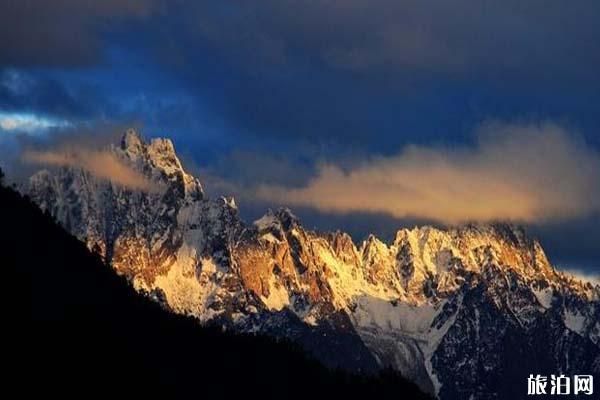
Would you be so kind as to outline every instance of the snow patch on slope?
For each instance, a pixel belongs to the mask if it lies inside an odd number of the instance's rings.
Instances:
[[[256,221],[254,221],[254,225],[261,231],[269,229],[273,227],[279,227],[279,222],[275,216],[270,212],[269,212]]]
[[[289,295],[285,287],[275,280],[272,275],[269,281],[269,295],[265,297],[266,296],[261,296],[261,299],[266,306],[271,310],[279,311],[286,307],[290,305],[290,300]]]
[[[184,245],[178,250],[177,261],[171,267],[166,275],[157,276],[154,286],[163,292],[171,309],[176,312],[187,315],[192,315],[203,321],[211,320],[217,313],[209,307],[212,299],[219,288],[216,282],[217,267],[212,258],[204,258],[200,260],[201,271],[197,274],[197,265],[195,255],[195,249]]]
[[[585,326],[586,319],[585,315],[582,314],[577,311],[573,311],[575,312],[565,310],[564,315],[564,321],[566,326],[571,330],[579,334],[582,334]]]
[[[552,288],[548,287],[544,289],[538,289],[532,288],[532,291],[535,296],[540,304],[545,308],[547,309],[551,307],[553,297],[554,293]]]

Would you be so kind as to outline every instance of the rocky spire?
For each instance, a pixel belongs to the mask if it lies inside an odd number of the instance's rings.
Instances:
[[[145,146],[143,139],[139,133],[133,128],[129,128],[123,133],[121,140],[121,149],[128,153],[135,155],[142,153]]]

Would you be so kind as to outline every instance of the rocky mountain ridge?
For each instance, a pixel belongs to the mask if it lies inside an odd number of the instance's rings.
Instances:
[[[600,288],[553,269],[538,241],[528,238],[522,230],[506,224],[472,225],[444,230],[428,227],[398,230],[394,241],[388,245],[372,235],[357,246],[345,232],[321,233],[306,230],[289,209],[270,211],[252,224],[243,223],[231,198],[208,199],[199,180],[185,172],[169,139],[155,139],[146,144],[138,133],[129,129],[118,144],[104,149],[154,183],[157,189],[150,191],[133,190],[98,178],[81,168],[65,167],[54,171],[42,170],[31,177],[27,191],[30,197],[68,230],[98,252],[137,288],[175,312],[192,315],[203,323],[211,323],[246,332],[260,332],[294,339],[328,365],[369,372],[386,366],[396,369],[423,389],[443,399],[487,399],[506,394],[506,383],[525,382],[527,374],[537,372],[585,374],[600,372]]]

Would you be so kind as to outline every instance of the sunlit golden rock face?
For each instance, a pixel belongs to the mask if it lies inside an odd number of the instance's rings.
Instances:
[[[151,248],[145,239],[123,236],[118,238],[114,245],[112,261],[112,266],[118,273],[126,276],[131,279],[139,281],[139,284],[145,287],[153,287],[157,275],[165,275],[170,269],[173,264],[177,261],[177,257],[163,243],[155,248]]]
[[[288,229],[281,228],[282,221],[289,217],[286,210],[277,214],[271,213],[265,217],[271,219],[272,225],[258,226],[250,239],[242,242],[236,249],[234,256],[235,262],[239,269],[242,279],[246,288],[252,291],[264,300],[267,305],[277,309],[287,306],[302,308],[306,301],[313,304],[327,302],[332,302],[333,293],[327,281],[333,274],[328,263],[319,256],[321,251],[330,247],[325,239],[304,231],[298,224]],[[291,298],[289,294],[293,294],[297,299]]]
[[[493,339],[476,336],[480,317],[499,322],[498,330],[525,337],[539,328],[548,314],[565,330],[555,334],[573,334],[597,347],[600,342],[600,288],[553,269],[539,243],[527,237],[522,230],[506,224],[471,225],[444,230],[428,226],[399,230],[391,243],[385,243],[372,235],[357,245],[345,232],[321,233],[307,230],[288,208],[269,212],[251,225],[240,220],[233,199],[208,199],[199,181],[183,169],[169,140],[157,139],[148,144],[134,131],[127,131],[119,145],[106,148],[161,190],[147,191],[127,187],[72,166],[38,173],[31,178],[29,192],[33,200],[53,215],[67,229],[99,253],[137,289],[152,296],[174,312],[193,316],[205,323],[219,323],[237,330],[275,334],[298,340],[309,331],[327,329],[336,344],[343,335],[353,336],[367,349],[380,366],[395,367],[426,390],[436,394],[445,380],[463,379],[439,367],[465,361],[459,358],[472,343],[487,343]],[[578,350],[574,345],[563,344],[565,353]]]

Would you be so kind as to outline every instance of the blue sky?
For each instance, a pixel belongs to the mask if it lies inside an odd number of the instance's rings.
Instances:
[[[315,1],[268,0],[239,2],[135,0],[92,2],[64,0],[57,3],[7,0],[0,7],[0,156],[8,170],[15,148],[35,140],[50,142],[63,131],[82,131],[94,136],[130,125],[139,126],[146,137],[171,136],[188,167],[199,174],[213,193],[225,191],[240,197],[241,211],[251,219],[279,201],[253,198],[253,187],[262,184],[296,188],[306,186],[318,175],[323,162],[348,171],[382,158],[396,159],[409,145],[449,155],[478,148],[482,126],[534,127],[543,142],[547,123],[559,127],[592,161],[600,149],[600,7],[597,1],[458,1],[454,2],[377,0]],[[600,272],[600,218],[595,202],[580,215],[523,222],[540,238],[554,261],[593,273]],[[322,229],[344,228],[358,238],[371,230],[388,237],[398,226],[427,220],[427,215],[404,217],[366,210],[328,211],[309,202],[294,207],[307,224]]]

